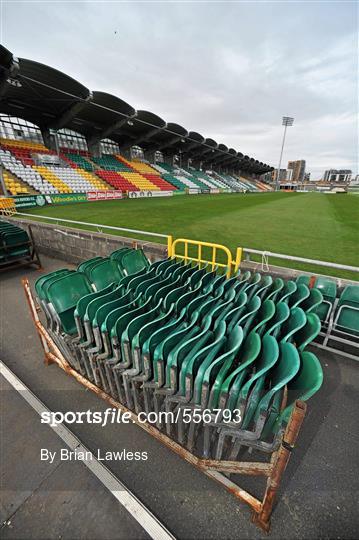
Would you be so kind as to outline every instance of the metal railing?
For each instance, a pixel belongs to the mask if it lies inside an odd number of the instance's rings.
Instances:
[[[269,264],[269,256],[277,259],[293,261],[301,263],[310,264],[323,267],[331,268],[348,271],[359,273],[359,267],[330,262],[288,255],[278,253],[269,251],[266,251],[248,248],[242,248],[243,253],[247,261],[250,260],[250,256],[251,254],[260,255],[264,264]],[[247,254],[249,257],[246,257]]]
[[[182,259],[186,262],[191,261],[205,264],[207,263],[211,265],[212,270],[217,267],[225,268],[227,279],[232,275],[232,268],[235,273],[238,270],[241,259],[241,249],[237,248],[236,258],[233,259],[231,251],[225,246],[220,244],[180,238],[173,241],[171,236],[168,241],[168,256]],[[211,257],[207,258],[203,257],[202,248],[209,248],[211,251]],[[197,247],[197,256],[189,255],[189,246],[193,246]],[[221,263],[217,257],[219,253],[224,254],[226,259],[226,263]],[[184,253],[183,254],[176,251],[177,245],[182,245]]]
[[[75,225],[79,225],[88,228],[95,228],[99,233],[103,230],[124,232],[133,234],[165,239],[167,244],[168,256],[175,256],[184,260],[202,263],[209,263],[213,269],[216,266],[226,268],[227,277],[237,271],[243,259],[247,261],[251,261],[250,255],[259,255],[262,259],[262,267],[269,267],[269,258],[301,263],[326,268],[330,268],[343,271],[347,271],[359,274],[359,267],[331,262],[283,254],[274,252],[255,249],[237,247],[235,257],[227,246],[218,244],[181,238],[173,240],[172,235],[154,232],[100,224],[51,217],[40,215],[17,212],[15,216],[23,216],[28,219],[36,218],[51,222]],[[202,247],[207,247],[212,249],[212,256],[209,260],[202,257]],[[188,245],[197,246],[197,257],[189,254],[188,249]],[[222,263],[217,259],[218,252],[224,253],[228,263]],[[177,252],[176,247],[181,243],[184,247],[184,253]]]
[[[34,214],[30,214],[18,212],[16,212],[16,215],[23,216],[31,220],[31,218],[38,218],[46,220],[50,220],[56,222],[68,223],[97,228],[98,230],[101,229],[121,231],[144,235],[148,236],[159,237],[167,239],[169,235],[152,232],[126,228],[122,227],[99,224],[66,219],[56,218]]]

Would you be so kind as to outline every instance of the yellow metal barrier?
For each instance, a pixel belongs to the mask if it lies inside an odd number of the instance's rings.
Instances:
[[[16,213],[15,203],[13,198],[1,197],[0,198],[0,215],[11,216]]]
[[[236,258],[234,264],[234,273],[237,273],[238,270],[242,259],[242,248],[238,247],[236,251]]]
[[[186,262],[191,261],[200,263],[207,263],[211,265],[212,270],[216,267],[220,267],[225,269],[227,278],[231,276],[232,272],[237,273],[241,260],[242,252],[242,248],[237,248],[235,261],[232,257],[232,253],[226,246],[214,243],[200,241],[181,238],[174,240],[170,235],[168,238],[168,256],[182,259]],[[207,259],[203,258],[202,249],[204,247],[212,249],[211,257]],[[189,246],[197,246],[197,257],[189,255]],[[219,262],[218,257],[218,253],[224,254],[227,261],[227,263]],[[183,253],[179,253],[176,249],[179,245],[183,245]]]

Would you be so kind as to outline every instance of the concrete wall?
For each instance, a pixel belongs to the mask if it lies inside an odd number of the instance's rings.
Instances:
[[[167,247],[161,244],[145,242],[124,237],[66,227],[59,225],[30,221],[25,219],[13,218],[11,220],[27,230],[31,227],[31,232],[36,246],[39,252],[47,255],[70,263],[77,264],[85,260],[98,256],[106,257],[113,251],[122,247],[142,247],[145,253],[151,262],[167,256]]]

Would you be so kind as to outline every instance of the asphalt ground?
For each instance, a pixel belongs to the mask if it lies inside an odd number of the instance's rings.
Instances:
[[[66,446],[49,427],[41,423],[39,417],[15,390],[1,378],[1,522],[1,537],[19,539],[87,539],[148,538],[147,533],[103,486],[81,462],[55,462],[51,465],[40,460],[40,448],[58,450]],[[324,385],[308,404],[308,412],[295,449],[283,478],[272,519],[271,538],[357,538],[359,529],[358,506],[359,483],[357,471],[359,438],[357,412],[358,408],[359,366],[356,362],[318,349],[313,349],[320,358],[324,372]],[[217,539],[266,538],[265,534],[250,522],[250,509],[213,481],[133,424],[109,425],[102,427],[92,424],[70,424],[69,428],[93,453],[120,450],[147,452],[147,461],[107,461],[106,466],[178,539]],[[0,274],[0,358],[51,411],[104,411],[108,405],[54,365],[45,368],[43,361],[43,352],[30,315],[20,280],[26,275],[32,284],[40,275],[40,271],[30,268],[10,270]],[[258,496],[263,491],[263,480],[243,476],[236,479],[241,486]],[[65,266],[63,262],[43,257],[44,273]]]

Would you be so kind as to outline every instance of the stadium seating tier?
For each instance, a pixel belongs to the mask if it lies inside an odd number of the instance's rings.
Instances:
[[[213,172],[207,173],[192,168],[188,169],[162,162],[153,165],[136,159],[129,160],[118,154],[104,154],[100,157],[94,157],[86,150],[74,150],[70,148],[62,147],[59,155],[45,147],[42,143],[22,140],[14,140],[1,138],[0,143],[0,162],[8,172],[6,180],[10,194],[30,193],[32,192],[46,194],[56,193],[87,192],[93,190],[119,189],[123,191],[184,191],[189,189],[205,191],[219,189],[231,189],[235,191],[267,191],[273,189],[257,180]]]

